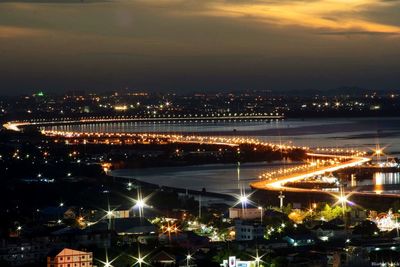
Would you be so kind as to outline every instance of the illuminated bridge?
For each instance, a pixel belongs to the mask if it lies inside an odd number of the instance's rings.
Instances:
[[[39,119],[15,121],[11,121],[4,124],[3,127],[10,130],[18,131],[22,128],[28,126],[35,126],[40,127],[62,125],[78,124],[101,123],[126,122],[201,122],[224,121],[251,121],[284,119],[284,114],[274,113],[230,113],[226,114],[199,114],[175,115],[153,116],[146,117],[144,116],[101,116],[91,117],[69,118]]]

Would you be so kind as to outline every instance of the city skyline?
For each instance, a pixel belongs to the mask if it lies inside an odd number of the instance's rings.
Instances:
[[[181,1],[177,0],[127,1],[63,1],[0,1],[0,68],[2,83],[0,90],[3,94],[28,93],[39,89],[54,92],[76,89],[104,91],[127,87],[155,91],[194,91],[255,89],[286,90],[320,89],[326,90],[343,86],[357,86],[369,89],[396,89],[399,82],[399,43],[400,23],[398,19],[400,1],[366,0],[342,1],[338,0],[294,1]]]

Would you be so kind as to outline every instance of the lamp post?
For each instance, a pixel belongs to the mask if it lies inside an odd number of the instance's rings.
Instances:
[[[247,196],[243,194],[242,197],[241,195],[239,200],[242,206],[242,216],[245,216],[246,207],[249,200]]]
[[[112,221],[114,216],[114,212],[112,210],[108,210],[107,212],[108,224],[108,229],[111,230],[113,229],[113,221]]]
[[[189,254],[187,255],[186,256],[186,266],[189,267],[189,263],[192,258],[193,257]]]
[[[146,199],[144,198],[143,197],[141,192],[139,188],[137,191],[137,199],[134,200],[135,204],[134,207],[138,208],[140,218],[144,217],[144,209],[146,206]]]
[[[256,267],[260,267],[260,263],[262,260],[263,255],[259,256],[258,249],[256,249],[256,256],[254,258],[256,265]]]
[[[260,211],[260,219],[262,225],[263,222],[263,208],[264,207],[260,206],[258,208]]]
[[[347,204],[346,206],[348,200],[346,195],[344,194],[344,190],[342,186],[341,185],[340,192],[340,197],[339,195],[338,200],[341,204],[342,210],[343,220],[345,224],[346,229],[347,227],[347,222],[345,214],[347,206]]]

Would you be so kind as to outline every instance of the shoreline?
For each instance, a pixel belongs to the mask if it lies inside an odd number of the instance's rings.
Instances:
[[[131,182],[134,182],[136,185],[143,186],[148,189],[167,190],[173,192],[195,196],[200,196],[205,197],[216,198],[227,201],[233,201],[235,200],[234,196],[227,194],[219,193],[215,192],[203,191],[188,189],[180,188],[178,187],[164,186],[152,183],[142,181],[137,179],[111,175],[107,174],[108,177],[113,179],[116,181],[121,181],[126,182],[127,180]]]

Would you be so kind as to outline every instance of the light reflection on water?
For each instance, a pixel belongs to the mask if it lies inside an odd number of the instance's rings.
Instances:
[[[374,173],[373,177],[374,191],[377,194],[381,194],[382,192],[393,193],[398,193],[400,188],[400,173],[388,173],[376,172],[378,173]],[[391,186],[391,190],[385,190],[384,186],[386,185],[390,185]]]
[[[400,173],[386,173],[378,172],[373,174],[373,183],[376,185],[393,185],[400,184]]]
[[[374,172],[370,178],[366,178],[359,180],[357,178],[354,185],[352,180],[352,186],[347,190],[354,190],[362,192],[373,192],[377,194],[387,193],[396,194],[400,194],[400,172]]]

